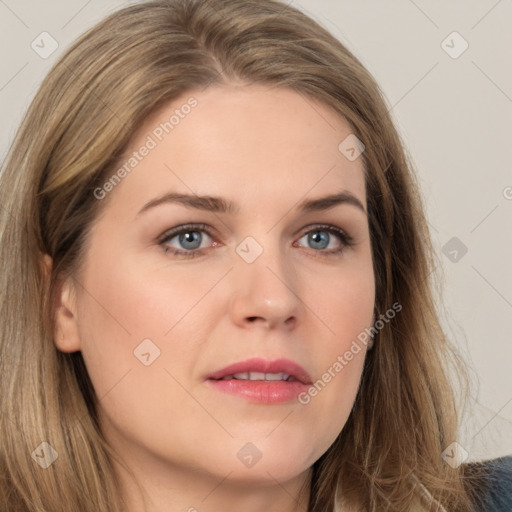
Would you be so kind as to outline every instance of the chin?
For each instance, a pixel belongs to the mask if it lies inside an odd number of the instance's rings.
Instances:
[[[323,453],[322,448],[314,449],[310,439],[303,438],[300,442],[291,443],[290,438],[286,439],[286,435],[277,436],[273,440],[271,435],[268,439],[262,438],[253,442],[235,442],[237,447],[235,451],[237,460],[230,478],[232,480],[264,486],[270,484],[275,485],[276,480],[280,482],[285,482],[295,478],[309,470],[314,463]]]

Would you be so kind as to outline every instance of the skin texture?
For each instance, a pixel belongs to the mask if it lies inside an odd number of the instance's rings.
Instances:
[[[251,85],[232,85],[189,92],[152,114],[138,130],[126,152],[127,158],[142,146],[154,129],[192,96],[198,104],[164,137],[110,193],[91,231],[85,258],[76,275],[61,285],[56,316],[56,346],[64,352],[81,351],[98,397],[100,420],[106,438],[133,471],[145,489],[147,512],[210,511],[305,511],[307,503],[295,501],[300,487],[310,476],[310,467],[335,440],[348,418],[360,381],[366,350],[362,350],[305,406],[295,400],[280,404],[260,404],[215,390],[204,378],[211,372],[255,356],[267,359],[288,358],[303,366],[316,382],[351,345],[359,333],[372,324],[375,292],[369,229],[365,213],[349,203],[318,212],[298,212],[300,202],[346,190],[358,198],[366,209],[365,184],[361,157],[350,162],[337,147],[351,132],[350,126],[330,109],[290,90]],[[235,202],[239,210],[233,213],[209,212],[167,202],[137,215],[145,203],[169,192],[216,196]],[[201,247],[194,258],[166,253],[164,248],[187,250],[175,236],[160,243],[159,238],[169,229],[189,223],[203,223],[211,227],[210,235],[202,231]],[[335,233],[328,235],[328,248],[320,249],[306,236],[319,224],[329,224],[346,231],[355,241],[338,254],[325,254],[344,245]],[[116,464],[129,512],[142,510],[142,496],[120,465]],[[147,367],[133,353],[144,339],[151,339],[161,354]],[[237,246],[250,235],[264,251],[250,264],[236,252]],[[261,460],[247,468],[236,455],[249,442],[261,452]]]

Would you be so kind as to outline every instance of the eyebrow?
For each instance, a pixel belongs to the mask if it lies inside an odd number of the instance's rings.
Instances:
[[[162,204],[173,203],[181,204],[187,207],[217,213],[227,213],[232,214],[239,211],[239,207],[234,203],[221,197],[176,193],[172,192],[165,194],[146,203],[137,214],[138,216],[145,212]],[[366,211],[362,203],[357,197],[347,190],[344,190],[339,193],[315,199],[310,199],[303,201],[298,205],[297,210],[305,212],[316,212],[328,210],[338,205],[343,204],[351,205],[362,211],[366,216]]]

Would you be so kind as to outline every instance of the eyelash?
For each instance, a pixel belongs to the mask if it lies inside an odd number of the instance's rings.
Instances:
[[[202,255],[206,248],[187,251],[171,248],[163,243],[177,236],[189,232],[205,232],[213,239],[212,229],[207,224],[186,224],[167,231],[158,238],[158,243],[162,248],[165,254],[171,254],[175,256],[181,256],[185,258],[193,258]],[[313,250],[314,252],[319,253],[328,257],[338,255],[354,245],[354,239],[342,230],[332,225],[315,225],[310,229],[304,231],[300,238],[312,232],[324,231],[338,236],[342,244],[340,248],[328,250]]]

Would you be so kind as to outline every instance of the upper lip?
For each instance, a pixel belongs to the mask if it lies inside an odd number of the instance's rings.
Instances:
[[[206,379],[218,380],[230,375],[247,372],[278,373],[284,373],[296,379],[304,384],[312,384],[311,378],[307,371],[300,365],[288,359],[267,360],[260,358],[253,358],[247,360],[232,364],[219,370],[215,371],[207,376]]]

